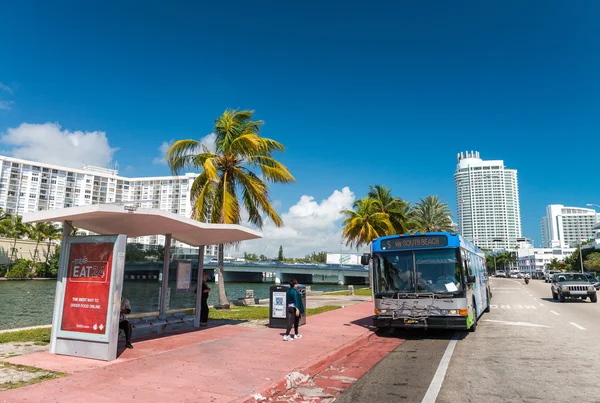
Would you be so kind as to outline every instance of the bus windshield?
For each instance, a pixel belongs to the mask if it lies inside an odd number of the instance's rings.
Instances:
[[[374,270],[375,276],[374,280],[375,292],[379,294],[412,293],[451,293],[462,292],[463,286],[461,266],[457,258],[457,249],[441,249],[437,250],[427,250],[392,252],[375,253]]]

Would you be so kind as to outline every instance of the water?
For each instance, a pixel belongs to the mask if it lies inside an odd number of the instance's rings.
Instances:
[[[56,281],[48,280],[28,280],[24,281],[0,281],[0,330],[50,324],[52,319],[56,285]],[[124,281],[123,293],[131,302],[132,312],[137,313],[158,311],[158,302],[160,286],[159,281]],[[250,289],[254,290],[255,297],[262,299],[269,297],[269,288],[273,283],[227,283],[226,284],[226,294],[231,301],[245,297],[245,291]],[[193,291],[188,294],[176,294],[175,289],[175,282],[170,282],[171,295],[169,309],[193,308],[196,300]],[[313,291],[331,291],[346,290],[348,286],[340,286],[333,284],[310,284]],[[211,290],[208,302],[210,306],[218,303],[218,284],[209,282],[207,283]]]

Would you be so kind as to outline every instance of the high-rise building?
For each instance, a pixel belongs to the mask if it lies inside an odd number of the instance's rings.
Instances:
[[[22,215],[27,212],[103,203],[134,203],[141,208],[156,208],[187,217],[191,217],[190,189],[197,174],[190,173],[180,176],[150,177],[130,178],[119,176],[117,170],[90,166],[85,166],[81,169],[77,169],[30,161],[0,155],[0,206],[6,213]],[[153,235],[129,240],[148,245],[164,245],[164,235]],[[206,255],[216,255],[215,245],[206,248]],[[177,243],[176,246],[184,246]]]
[[[506,168],[503,160],[481,160],[479,152],[468,152],[458,154],[456,171],[454,176],[456,187],[458,219],[458,232],[481,248],[496,249],[505,249],[516,248],[517,238],[521,238],[521,222],[517,174],[517,170]]]
[[[547,205],[546,211],[546,215],[541,219],[543,244],[544,247],[558,247],[562,248],[569,247],[574,247],[582,241],[594,238],[594,225],[600,221],[600,215],[593,209],[577,207],[566,207],[559,204]]]

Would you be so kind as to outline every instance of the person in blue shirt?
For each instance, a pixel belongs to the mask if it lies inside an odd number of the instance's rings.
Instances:
[[[299,333],[298,327],[300,318],[305,312],[302,300],[302,298],[298,289],[298,283],[294,278],[289,280],[290,287],[286,293],[287,307],[287,327],[285,335],[283,338],[284,341],[293,341],[294,339],[298,339],[302,337]],[[292,337],[290,333],[292,326],[294,327],[295,335]]]

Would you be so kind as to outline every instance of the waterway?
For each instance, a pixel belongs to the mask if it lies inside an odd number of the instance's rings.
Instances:
[[[56,280],[25,280],[23,281],[0,281],[0,330],[51,324],[56,288]],[[156,281],[124,281],[123,293],[131,302],[132,312],[137,313],[158,311],[160,283]],[[262,298],[269,298],[269,288],[273,283],[239,283],[227,282],[225,287],[228,298],[234,300],[245,297],[246,290],[254,290],[255,297]],[[195,297],[194,293],[182,294],[176,294],[175,282],[170,282],[170,292],[169,309],[192,308],[195,302]],[[347,289],[347,286],[341,286],[333,284],[310,284],[313,291],[334,291]],[[210,306],[218,303],[218,284],[207,282],[211,290],[208,302]]]

